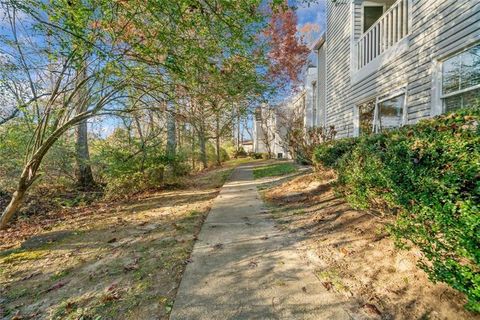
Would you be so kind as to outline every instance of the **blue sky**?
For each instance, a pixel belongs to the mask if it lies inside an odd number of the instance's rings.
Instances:
[[[319,37],[325,30],[326,26],[326,11],[325,13],[326,5],[326,0],[319,0],[313,1],[309,4],[304,3],[301,1],[297,0],[292,3],[297,7],[298,24],[298,28],[300,31],[304,25],[309,24],[316,24],[318,27],[318,32],[314,32],[310,37],[315,39]],[[311,43],[312,39],[307,39],[306,40]]]

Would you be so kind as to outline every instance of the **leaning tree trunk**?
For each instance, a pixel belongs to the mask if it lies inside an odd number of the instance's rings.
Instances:
[[[0,229],[6,229],[7,224],[18,210],[22,202],[26,192],[27,187],[21,187],[23,188],[18,188],[18,190],[13,193],[12,198],[10,202],[6,208],[4,210],[0,219]]]
[[[11,199],[9,203],[3,212],[0,218],[0,229],[6,229],[8,223],[12,218],[20,207],[28,189],[30,187],[37,177],[36,173],[45,154],[43,152],[33,157],[31,161],[25,166],[20,177],[17,188],[13,194]]]
[[[37,173],[40,166],[45,155],[59,138],[63,134],[71,127],[87,119],[88,117],[85,113],[71,119],[58,128],[42,143],[39,146],[30,158],[26,165],[25,165],[19,180],[17,188],[12,196],[12,198],[0,217],[0,229],[5,229],[8,223],[17,211],[23,200],[28,189],[38,177]]]
[[[87,122],[88,121],[84,120],[77,126],[75,131],[76,141],[76,168],[75,172],[77,183],[82,189],[87,190],[91,189],[95,184],[92,171],[90,164],[90,157],[88,143],[88,131]]]

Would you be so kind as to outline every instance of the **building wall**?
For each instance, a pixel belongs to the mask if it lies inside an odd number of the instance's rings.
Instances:
[[[277,111],[276,109],[271,109],[266,106],[262,106],[260,109],[261,115],[265,119],[262,126],[262,121],[254,120],[253,131],[253,152],[260,153],[266,153],[269,151],[265,142],[266,136],[263,129],[268,128],[268,139],[272,156],[276,158],[280,153],[283,158],[290,158],[289,152],[283,139],[284,133],[287,129],[282,122],[278,120]]]
[[[317,68],[309,66],[306,71],[304,87],[305,95],[305,103],[304,124],[305,128],[309,128],[317,125],[318,116],[316,111],[319,109],[315,109],[313,98],[313,83],[317,81]]]
[[[318,95],[317,102],[317,124],[320,126],[325,126],[326,119],[325,115],[326,99],[326,83],[327,79],[326,68],[326,45],[325,43],[318,49],[317,56],[317,92],[318,90],[317,97]]]
[[[361,1],[355,0],[350,3],[346,1],[335,4],[328,0],[327,9],[327,34],[326,38],[327,50],[326,65],[328,82],[326,91],[327,101],[327,124],[334,124],[340,137],[353,135],[354,107],[369,98],[384,95],[405,86],[407,93],[407,110],[406,119],[407,123],[414,123],[421,119],[432,115],[432,108],[437,107],[432,100],[432,76],[436,59],[455,52],[469,44],[480,41],[480,0],[412,0],[412,9],[411,13],[412,25],[411,33],[406,40],[407,49],[363,79],[352,81],[352,53],[350,49],[361,33]]]
[[[352,30],[351,25],[351,16],[352,12],[350,3],[347,1],[339,1],[335,3],[329,0],[327,6],[326,61],[327,84],[326,91],[326,125],[335,125],[339,137],[353,134],[353,112],[349,100],[349,96],[351,88],[350,79],[350,38]]]

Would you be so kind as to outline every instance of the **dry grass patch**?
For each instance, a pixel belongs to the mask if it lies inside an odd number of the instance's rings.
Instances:
[[[0,253],[0,318],[35,319],[167,319],[184,269],[203,221],[219,189],[231,172],[231,167],[209,171],[194,178],[182,189],[141,195],[135,199],[119,203],[102,203],[63,213],[50,213],[50,223],[30,228],[30,234],[21,233],[15,228],[25,226],[27,220],[7,231],[2,231],[0,235],[4,249]]]

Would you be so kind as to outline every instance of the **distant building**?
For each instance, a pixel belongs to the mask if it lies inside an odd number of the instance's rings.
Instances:
[[[281,121],[279,112],[281,111],[280,107],[276,108],[270,107],[265,104],[256,109],[253,125],[253,152],[260,153],[270,153],[272,158],[285,158],[290,159],[291,157],[288,150],[284,135],[287,129],[283,126],[285,122]]]
[[[245,141],[241,141],[240,143],[240,147],[242,147],[244,151],[248,153],[253,152],[254,148],[253,147],[253,140],[247,140]]]

